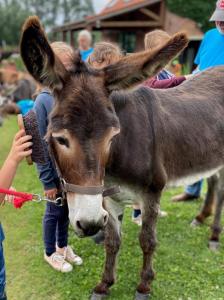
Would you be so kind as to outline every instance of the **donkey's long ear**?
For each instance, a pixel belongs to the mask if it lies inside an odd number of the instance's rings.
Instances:
[[[187,37],[185,33],[179,33],[170,38],[170,40],[163,45],[159,47],[154,50],[149,50],[142,52],[130,55],[123,58],[116,63],[108,66],[104,68],[106,86],[109,91],[117,90],[130,87],[143,81],[155,75],[171,61],[175,57],[188,45],[188,41]]]
[[[53,51],[50,45],[43,29],[41,25],[38,17],[32,16],[27,19],[24,24],[23,29],[21,40],[20,49],[21,55],[24,62],[28,71],[33,76],[36,81],[43,85],[48,87],[53,90],[59,91],[63,87],[63,83],[65,80],[67,72],[65,68],[59,59],[55,56]]]

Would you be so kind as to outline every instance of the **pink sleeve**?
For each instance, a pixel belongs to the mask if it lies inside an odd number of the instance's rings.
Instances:
[[[184,81],[187,79],[183,76],[179,76],[181,77],[174,77],[169,79],[159,80],[158,80],[155,78],[150,79],[144,82],[143,85],[151,88],[158,89],[165,89],[174,87],[179,85]]]

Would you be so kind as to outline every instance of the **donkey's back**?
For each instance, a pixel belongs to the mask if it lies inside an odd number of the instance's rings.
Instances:
[[[217,67],[203,72],[175,88],[167,90],[153,90],[157,101],[157,110],[155,116],[155,125],[157,143],[168,178],[169,182],[176,185],[191,183],[199,179],[203,176],[208,177],[219,169],[224,165],[224,71],[224,67]]]

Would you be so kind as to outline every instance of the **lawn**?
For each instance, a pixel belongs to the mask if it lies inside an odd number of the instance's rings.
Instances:
[[[75,267],[71,274],[62,274],[54,271],[43,261],[42,224],[42,218],[44,211],[44,204],[28,203],[19,211],[8,205],[0,209],[0,218],[5,229],[6,239],[4,243],[7,269],[7,287],[9,300],[87,300],[93,288],[100,278],[104,257],[103,247],[95,245],[91,239],[78,239],[70,230],[70,243],[82,257],[84,261],[83,266]],[[162,208],[168,212],[169,216],[158,221],[158,245],[154,260],[154,265],[157,275],[153,285],[152,300],[162,300],[166,299],[173,300],[218,300],[224,299],[224,243],[221,241],[221,250],[217,253],[211,253],[207,247],[210,219],[205,226],[193,230],[189,225],[200,207],[201,202],[182,204],[174,204],[170,202],[170,197],[179,191],[177,190],[170,190],[164,193],[162,200]],[[120,252],[117,276],[117,284],[111,289],[110,300],[131,300],[135,291],[135,287],[138,281],[142,255],[138,243],[138,227],[130,221],[131,209],[127,208],[124,221],[122,247]],[[42,190],[38,181],[35,168],[29,166],[24,162],[20,167],[13,186],[19,191],[38,193]],[[10,146],[13,134],[17,131],[16,118],[11,118],[5,121],[4,127],[0,129],[0,166],[6,156]]]

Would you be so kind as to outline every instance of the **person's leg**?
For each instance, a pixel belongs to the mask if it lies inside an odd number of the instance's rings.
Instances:
[[[57,207],[58,216],[57,231],[57,252],[63,256],[66,261],[73,264],[80,265],[82,264],[82,258],[75,254],[71,247],[68,244],[68,232],[69,222],[68,213],[69,215],[67,202],[65,201],[64,205],[61,207]]]
[[[65,261],[65,257],[61,254],[56,251],[56,235],[58,223],[59,218],[60,220],[61,211],[62,207],[57,207],[55,204],[51,203],[47,203],[47,206],[45,214],[43,224],[44,222],[44,233],[45,253],[44,258],[48,264],[56,270],[64,273],[72,271],[72,265]],[[67,229],[68,231],[68,227],[67,225]]]
[[[186,187],[185,192],[187,194],[196,197],[194,198],[198,198],[200,197],[203,181],[204,180],[201,180],[193,184]]]
[[[55,205],[51,203],[47,203],[44,217],[43,222],[43,236],[45,248],[45,252],[47,256],[51,256],[55,251],[56,253],[56,239],[57,219],[57,215],[54,208]]]
[[[141,216],[141,210],[140,205],[136,204],[134,205],[133,206],[133,218],[137,218],[140,214]]]
[[[63,206],[59,207],[57,207],[58,213],[57,233],[57,245],[60,249],[61,248],[67,247],[68,243],[68,229],[69,225],[68,210],[68,206],[66,201]]]
[[[179,195],[173,197],[172,200],[172,201],[176,202],[183,201],[187,201],[196,199],[200,197],[203,181],[203,179],[193,184],[186,187],[185,192]]]
[[[7,298],[5,292],[6,277],[5,276],[5,264],[4,259],[3,246],[1,242],[0,243],[0,300],[6,300]]]

